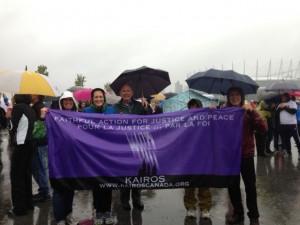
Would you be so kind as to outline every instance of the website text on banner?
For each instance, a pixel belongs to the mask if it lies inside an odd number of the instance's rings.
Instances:
[[[239,175],[240,169],[243,118],[243,111],[238,108],[229,108],[212,110],[208,108],[188,110],[156,115],[148,115],[144,116],[119,114],[111,115],[88,114],[51,110],[47,114],[46,120],[49,154],[49,168],[50,180],[53,187],[73,189],[95,189],[140,188],[144,189],[198,187],[227,187],[233,179]]]

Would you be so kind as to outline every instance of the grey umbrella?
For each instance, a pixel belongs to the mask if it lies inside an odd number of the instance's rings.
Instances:
[[[66,90],[72,92],[85,89],[88,89],[82,86],[72,86],[70,87]]]
[[[220,94],[225,95],[230,87],[239,87],[243,90],[245,94],[255,94],[259,86],[256,82],[249,77],[250,76],[240,74],[232,70],[225,70],[227,71],[212,69],[203,72],[199,72],[186,79],[187,85],[188,83],[189,88],[201,91],[212,94]]]
[[[139,68],[131,70],[127,70],[122,73],[112,82],[110,86],[117,96],[119,95],[120,89],[125,83],[129,83],[132,87],[134,92],[134,98],[136,98],[153,95],[158,93],[171,84],[168,72],[159,69],[155,69],[144,66]]]
[[[270,92],[280,92],[278,93],[291,92],[298,91],[300,90],[300,86],[299,88],[298,85],[291,81],[281,80],[282,81],[277,81],[269,85],[265,88],[265,91]]]

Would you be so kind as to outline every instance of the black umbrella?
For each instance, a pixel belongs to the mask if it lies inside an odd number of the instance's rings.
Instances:
[[[290,92],[299,91],[300,89],[293,81],[287,81],[283,80],[281,81],[277,81],[269,85],[265,88],[265,91],[280,92],[278,93]]]
[[[223,70],[210,69],[206,71],[197,73],[186,79],[187,85],[188,83],[189,88],[194,89],[208,93],[213,94],[220,94],[225,95],[230,87],[239,87],[243,90],[245,94],[255,94],[259,86],[256,82],[249,77],[250,76],[240,74],[232,70],[223,71]]]
[[[144,66],[139,68],[131,70],[127,70],[120,74],[118,78],[113,81],[110,86],[117,96],[119,95],[120,89],[125,83],[129,83],[132,87],[134,92],[134,98],[136,98],[153,95],[158,93],[171,84],[168,72],[159,69],[155,69]]]
[[[262,100],[266,102],[266,103],[270,103],[274,102],[275,103],[279,103],[281,100],[281,94],[280,94],[276,92],[265,92],[265,91],[261,93],[258,96],[258,100],[260,101]]]

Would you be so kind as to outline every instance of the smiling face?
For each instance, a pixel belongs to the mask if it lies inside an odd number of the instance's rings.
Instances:
[[[127,103],[130,102],[131,98],[132,100],[133,95],[133,91],[131,87],[127,84],[125,84],[125,86],[124,84],[120,90],[120,95],[123,101],[123,102]]]
[[[240,106],[242,99],[242,97],[239,91],[235,90],[231,90],[233,91],[230,91],[228,95],[229,99],[230,102],[232,106]]]
[[[71,98],[65,98],[60,101],[62,101],[62,105],[64,110],[68,110],[71,111],[74,105],[73,99]]]
[[[104,96],[102,92],[100,91],[95,91],[93,96],[93,100],[92,98],[94,105],[95,105],[99,107],[103,106],[104,102]]]

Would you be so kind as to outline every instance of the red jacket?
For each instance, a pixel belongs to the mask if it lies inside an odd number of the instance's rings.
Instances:
[[[244,113],[243,137],[242,144],[242,158],[246,158],[255,156],[254,155],[255,149],[254,132],[255,130],[261,132],[266,132],[268,129],[266,121],[259,115],[259,113],[254,110],[253,111],[249,111]]]

